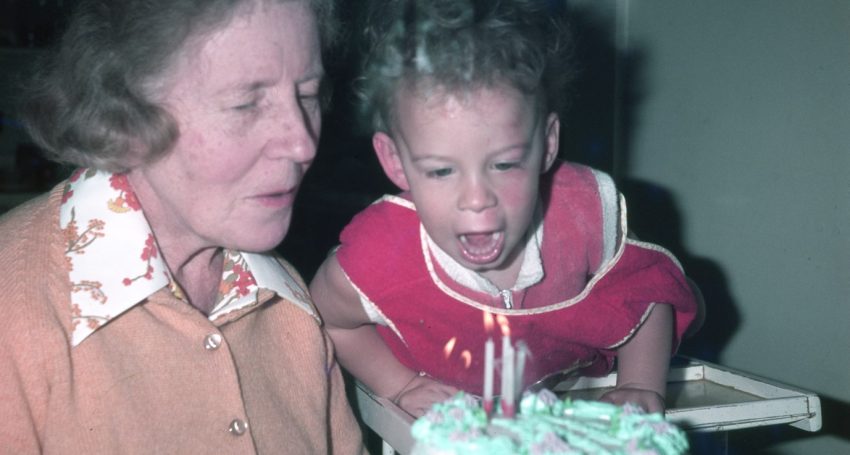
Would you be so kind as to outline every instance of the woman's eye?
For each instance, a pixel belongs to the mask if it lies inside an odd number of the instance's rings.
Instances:
[[[319,93],[306,93],[298,95],[299,102],[302,107],[310,109],[319,107],[320,103],[320,97]]]
[[[324,107],[327,96],[327,84],[322,80],[312,80],[298,86],[297,91],[297,95],[299,102],[302,106],[311,108],[318,107]]]
[[[235,106],[233,109],[237,111],[249,111],[254,109],[257,108],[258,104],[257,100],[252,100],[252,101],[242,104]]]

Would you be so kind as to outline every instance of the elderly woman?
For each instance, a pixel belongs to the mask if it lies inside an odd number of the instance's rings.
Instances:
[[[34,453],[362,453],[360,430],[347,403],[341,373],[302,280],[288,264],[268,254],[286,235],[296,191],[316,152],[319,131],[323,73],[320,45],[330,35],[330,0],[101,0],[81,2],[58,48],[32,82],[25,114],[33,137],[53,158],[81,168],[49,193],[18,208],[0,219],[0,287],[5,290],[0,309],[4,322],[0,337],[0,452]]]

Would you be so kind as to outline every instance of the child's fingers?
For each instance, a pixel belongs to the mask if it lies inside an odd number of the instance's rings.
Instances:
[[[430,407],[435,403],[443,401],[457,393],[458,389],[454,387],[446,385],[427,377],[416,378],[414,384],[397,399],[398,405],[404,410],[415,417],[419,417],[425,414]]]

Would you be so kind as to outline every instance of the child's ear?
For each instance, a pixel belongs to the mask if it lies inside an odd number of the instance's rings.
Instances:
[[[397,186],[401,189],[406,191],[410,189],[402,166],[401,159],[394,140],[388,135],[382,132],[378,132],[373,135],[372,144],[379,161],[387,177]]]
[[[543,163],[542,173],[547,172],[551,167],[557,158],[559,147],[560,121],[558,115],[554,113],[550,113],[547,119],[545,134],[545,153]]]

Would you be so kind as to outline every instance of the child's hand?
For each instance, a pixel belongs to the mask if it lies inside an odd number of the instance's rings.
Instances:
[[[602,395],[600,401],[612,403],[618,405],[623,405],[628,402],[639,406],[649,413],[663,413],[665,409],[665,402],[663,397],[655,391],[643,389],[627,387],[618,387]]]
[[[667,304],[658,304],[653,306],[649,315],[630,340],[617,350],[617,383],[615,389],[603,395],[601,400],[619,405],[631,402],[651,413],[663,413],[665,408],[664,395],[667,383],[667,374],[669,367],[669,357],[672,350],[673,330],[674,324],[672,307]]]
[[[427,376],[416,375],[411,381],[392,401],[402,408],[405,411],[417,418],[423,415],[433,404],[444,400],[454,395],[458,392],[457,388],[443,384]]]

